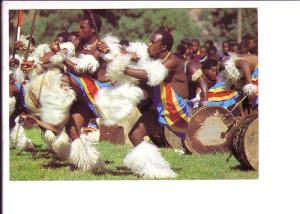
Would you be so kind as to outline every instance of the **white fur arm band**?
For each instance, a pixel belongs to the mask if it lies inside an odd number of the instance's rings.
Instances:
[[[142,66],[142,70],[143,68],[145,70],[147,74],[148,80],[147,84],[151,86],[156,86],[158,85],[167,77],[168,73],[168,69],[158,60],[152,61],[152,60],[150,61],[145,61]]]
[[[242,88],[244,89],[242,89],[244,94],[248,97],[252,96],[257,94],[258,90],[258,87],[255,85],[251,83],[247,84]]]
[[[62,62],[66,59],[66,55],[64,50],[62,50],[58,52],[49,59],[51,63],[51,64],[56,65],[62,63],[64,63]]]
[[[139,59],[140,60],[144,61],[145,60],[149,59],[149,56],[147,51],[148,47],[146,44],[146,43],[141,42],[137,41],[135,42],[130,42],[130,44],[128,48],[126,50],[131,53],[135,53]]]
[[[99,63],[95,58],[93,55],[87,54],[80,54],[76,61],[75,71],[78,73],[87,73],[87,72],[92,74],[96,72],[99,67]]]

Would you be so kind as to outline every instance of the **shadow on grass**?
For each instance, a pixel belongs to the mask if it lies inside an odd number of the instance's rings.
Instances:
[[[54,159],[48,163],[46,164],[41,165],[44,167],[42,168],[51,169],[55,169],[65,167],[69,167],[69,169],[73,171],[76,170],[76,167],[72,164],[66,162],[62,162],[58,160],[58,159],[54,157]]]
[[[125,167],[118,167],[117,165],[116,170],[108,169],[107,168],[102,170],[94,170],[93,173],[94,175],[99,176],[107,175],[118,176],[123,176],[134,175],[131,170]]]

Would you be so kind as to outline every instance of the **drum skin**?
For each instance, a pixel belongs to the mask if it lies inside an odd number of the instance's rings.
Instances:
[[[232,143],[231,147],[232,153],[239,162],[240,162],[243,169],[250,169],[258,171],[259,164],[258,139],[258,114],[257,112],[252,114],[247,117],[238,125],[234,128],[231,138],[232,139]]]
[[[192,116],[190,120],[186,138],[184,143],[186,148],[192,153],[197,154],[201,154],[221,152],[226,152],[230,151],[230,142],[227,141],[226,136],[229,129],[234,125],[235,121],[233,114],[228,110],[222,107],[216,106],[206,106],[196,111]],[[207,123],[210,119],[212,122],[212,118],[217,119],[215,123]],[[206,135],[204,134],[204,130],[209,130]],[[207,127],[208,124],[211,127]]]

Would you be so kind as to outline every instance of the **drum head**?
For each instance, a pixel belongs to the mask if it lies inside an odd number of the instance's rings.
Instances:
[[[244,149],[246,157],[250,165],[257,171],[258,169],[259,162],[259,158],[258,147],[259,149],[258,142],[258,118],[256,118],[248,127],[246,133],[245,131],[244,140]]]
[[[226,139],[226,134],[228,130],[235,122],[234,117],[230,111],[222,107],[216,106],[208,106],[200,109],[193,114],[190,120],[186,138],[185,143],[188,150],[192,153],[209,153],[229,151],[230,149],[229,143]]]

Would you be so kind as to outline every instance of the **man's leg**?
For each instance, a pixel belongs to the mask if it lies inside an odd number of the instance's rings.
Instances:
[[[158,133],[160,129],[160,127],[156,119],[156,112],[153,110],[143,113],[142,115],[135,124],[129,133],[129,138],[132,144],[135,146],[139,145],[143,140],[146,135],[154,135]]]

